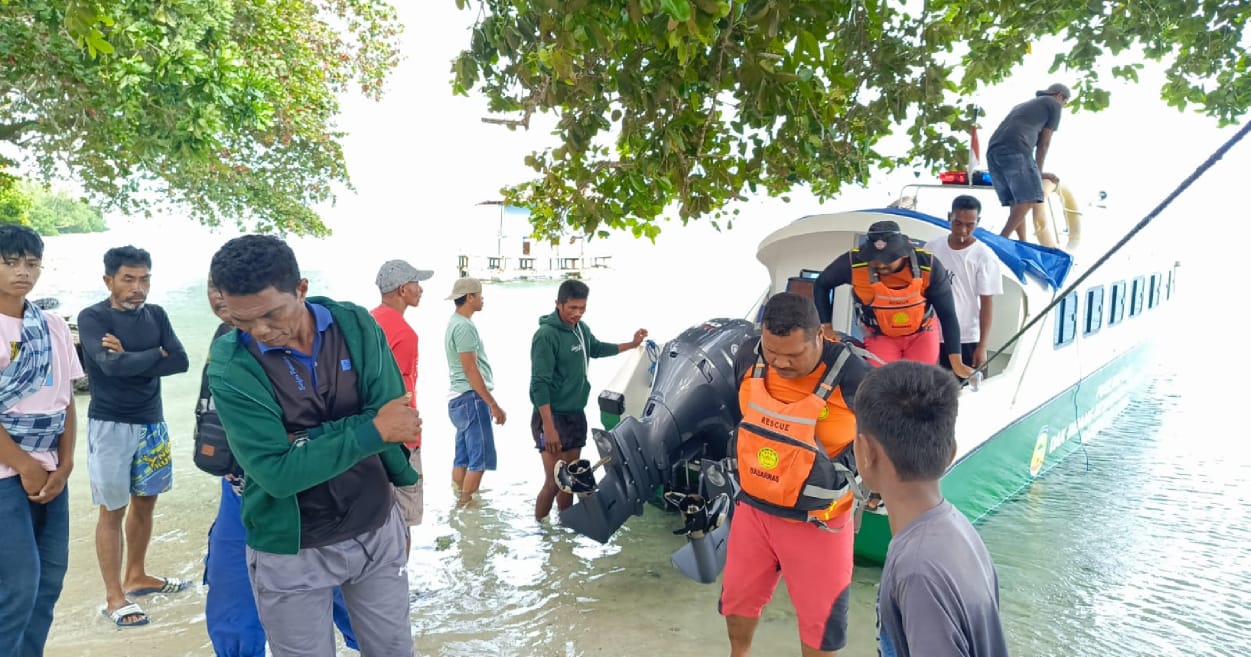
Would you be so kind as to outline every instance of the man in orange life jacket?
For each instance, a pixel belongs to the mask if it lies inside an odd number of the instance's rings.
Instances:
[[[804,657],[832,655],[845,646],[854,533],[852,488],[857,485],[851,446],[855,436],[855,419],[852,411],[855,389],[870,367],[849,345],[823,340],[815,307],[807,297],[783,292],[770,298],[764,307],[761,338],[741,344],[736,356],[740,421],[731,448],[741,489],[730,526],[719,611],[726,619],[732,657],[747,657],[761,611],[770,600],[780,577],[786,578],[788,592],[795,607]]]
[[[930,364],[939,362],[940,344],[956,376],[966,379],[973,372],[962,360],[960,348],[960,329],[948,272],[930,252],[914,247],[895,221],[883,220],[871,225],[861,246],[841,255],[822,271],[814,284],[814,300],[823,331],[832,338],[833,290],[841,285],[851,284],[857,317],[865,333],[864,342],[866,348],[886,363],[904,359]],[[942,341],[933,323],[936,317],[941,327]]]

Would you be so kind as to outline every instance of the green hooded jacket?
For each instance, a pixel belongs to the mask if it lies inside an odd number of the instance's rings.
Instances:
[[[589,398],[591,387],[587,375],[588,359],[612,356],[619,353],[619,345],[598,341],[584,322],[579,322],[576,328],[560,320],[558,312],[540,317],[539,324],[531,342],[531,373],[529,393],[531,401],[535,409],[550,403],[551,411],[558,413],[571,413],[584,412]]]
[[[338,476],[366,457],[378,453],[393,485],[413,485],[419,480],[402,445],[384,442],[372,421],[382,405],[406,393],[404,383],[381,329],[365,308],[320,297],[308,297],[307,302],[327,307],[344,338],[356,370],[361,414],[323,423],[308,431],[309,440],[300,444],[289,443],[280,405],[264,369],[240,339],[241,331],[234,330],[213,341],[207,370],[210,390],[232,451],[246,473],[241,515],[250,548],[277,554],[296,554],[300,548],[301,521],[297,494]]]

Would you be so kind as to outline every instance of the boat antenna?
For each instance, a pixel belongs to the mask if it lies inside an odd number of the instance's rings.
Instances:
[[[980,372],[984,374],[990,363],[1040,321],[1065,298],[1148,225],[1181,194],[1203,175],[1233,147],[1251,131],[1251,123],[1246,123],[1185,179],[1166,197],[1081,275],[1066,288],[1055,296],[1051,302],[1039,312],[985,361],[980,367],[976,368],[970,378]]]

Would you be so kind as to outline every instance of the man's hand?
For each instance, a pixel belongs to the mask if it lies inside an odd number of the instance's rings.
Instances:
[[[975,369],[982,367],[987,361],[987,346],[979,344],[974,350],[972,367]]]
[[[46,504],[52,501],[64,491],[71,469],[64,467],[58,467],[58,469],[50,473],[47,473],[45,484],[37,494],[29,496],[29,501],[41,504]]]
[[[634,334],[633,340],[631,344],[632,348],[637,347],[646,339],[648,335],[648,331],[646,329],[640,328]]]
[[[18,469],[22,486],[30,499],[33,499],[40,494],[47,484],[49,477],[49,473],[44,469],[42,464],[32,458]]]
[[[166,358],[170,355],[168,353],[164,347],[160,347],[160,353],[162,358]]]
[[[125,350],[117,337],[111,334],[106,334],[103,336],[101,344],[104,349],[118,353],[123,353]]]
[[[1040,177],[1044,180],[1049,180],[1057,185],[1060,183],[1060,179],[1055,174],[1049,173],[1042,173]]]
[[[548,425],[543,427],[544,450],[549,454],[558,455],[561,451],[562,445],[560,437],[554,426],[555,425]]]
[[[392,400],[381,407],[373,421],[384,442],[393,443],[411,442],[421,431],[421,420],[418,411],[411,406],[412,393],[407,393],[403,396]]]
[[[949,355],[949,361],[953,372],[959,379],[966,379],[972,375],[973,369],[965,364],[962,360],[960,354]]]
[[[496,403],[491,403],[489,406],[491,416],[497,425],[501,425],[505,424],[506,418],[506,414],[502,408]]]

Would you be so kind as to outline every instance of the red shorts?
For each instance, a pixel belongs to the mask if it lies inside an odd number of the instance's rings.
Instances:
[[[828,527],[837,531],[824,530],[811,523],[796,522],[773,516],[742,502],[737,502],[731,524],[719,608],[721,615],[757,618],[771,599],[780,577],[785,577],[788,591],[798,619],[800,638],[803,644],[824,651],[840,650],[846,646],[849,588],[852,577],[854,533],[850,511],[827,522]]]
[[[885,364],[901,360],[908,360],[930,364],[938,363],[941,339],[937,320],[928,327],[908,336],[890,337],[870,332],[865,335],[863,341],[867,350],[880,358]],[[877,362],[869,359],[870,365],[879,366]]]

